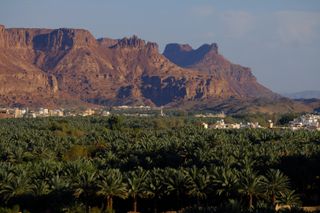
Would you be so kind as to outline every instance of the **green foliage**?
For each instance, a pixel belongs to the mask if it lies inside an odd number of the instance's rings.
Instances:
[[[17,119],[0,120],[0,212],[13,212],[12,206],[19,205],[18,211],[43,212],[127,212],[131,210],[143,212],[176,210],[183,209],[187,212],[273,212],[276,204],[290,205],[298,208],[301,204],[314,205],[319,204],[320,186],[320,131],[295,131],[276,129],[256,129],[222,130],[204,129],[195,124],[205,120],[183,117],[167,117],[129,118],[114,116],[112,117],[81,117],[67,118]],[[232,119],[256,119],[262,114],[251,117],[240,117]]]
[[[88,148],[86,146],[82,145],[75,145],[71,147],[70,148],[63,156],[63,160],[70,161],[80,159],[89,157],[88,156]]]
[[[52,122],[50,127],[48,128],[52,131],[58,136],[63,137],[63,136],[67,136],[80,137],[84,135],[85,133],[82,131],[73,127],[69,124],[67,120],[60,120]]]
[[[19,213],[20,212],[20,208],[19,205],[15,205],[11,208],[0,208],[0,213]]]
[[[298,114],[294,113],[288,113],[283,115],[279,118],[278,123],[278,124],[283,125],[289,124],[289,122],[294,120],[294,119],[298,117]]]
[[[108,120],[108,125],[111,130],[120,130],[122,126],[123,118],[119,116],[112,115]]]

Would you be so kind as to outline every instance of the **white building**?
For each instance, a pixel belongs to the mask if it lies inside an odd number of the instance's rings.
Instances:
[[[203,129],[208,129],[208,124],[204,122],[200,124],[205,128]]]
[[[307,115],[303,115],[298,118],[297,118],[290,122],[291,129],[292,128],[305,128],[316,129],[320,127],[319,122],[320,124],[320,115],[306,114]]]

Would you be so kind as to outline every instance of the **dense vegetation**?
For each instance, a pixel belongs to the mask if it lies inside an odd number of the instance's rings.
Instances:
[[[207,130],[198,125],[196,120],[183,117],[159,118],[126,118],[113,116],[109,118],[91,117],[63,118],[21,119],[0,120],[0,212],[13,212],[18,209],[32,212],[112,212],[112,209],[118,212],[138,211],[143,212],[158,212],[172,210],[181,210],[187,212],[273,212],[277,203],[294,207],[302,205],[315,205],[320,203],[320,131],[300,131],[257,129],[229,130]]]

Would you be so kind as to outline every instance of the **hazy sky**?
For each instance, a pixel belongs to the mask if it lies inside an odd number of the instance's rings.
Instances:
[[[8,27],[30,27],[53,28],[67,27],[88,29],[98,38],[103,37],[120,38],[135,34],[144,39],[158,43],[162,51],[167,43],[188,43],[195,48],[204,43],[218,43],[219,49],[222,54],[233,62],[252,68],[254,74],[262,84],[277,92],[291,92],[305,90],[320,90],[320,0],[184,0],[52,0],[0,0],[0,23]]]

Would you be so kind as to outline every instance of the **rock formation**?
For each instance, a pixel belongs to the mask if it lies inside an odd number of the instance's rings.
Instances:
[[[80,29],[26,29],[22,28],[8,29],[0,25],[0,105],[51,106],[58,106],[62,104],[81,104],[90,103],[104,105],[135,104],[144,104],[157,106],[170,105],[178,106],[182,103],[205,103],[209,100],[227,100],[231,98],[246,100],[257,98],[265,98],[271,100],[280,97],[259,84],[248,68],[233,64],[220,55],[216,44],[204,45],[194,51],[189,45],[170,44],[166,47],[164,55],[160,54],[156,43],[146,42],[136,36],[120,39],[111,39],[107,38],[95,39],[89,31]]]

